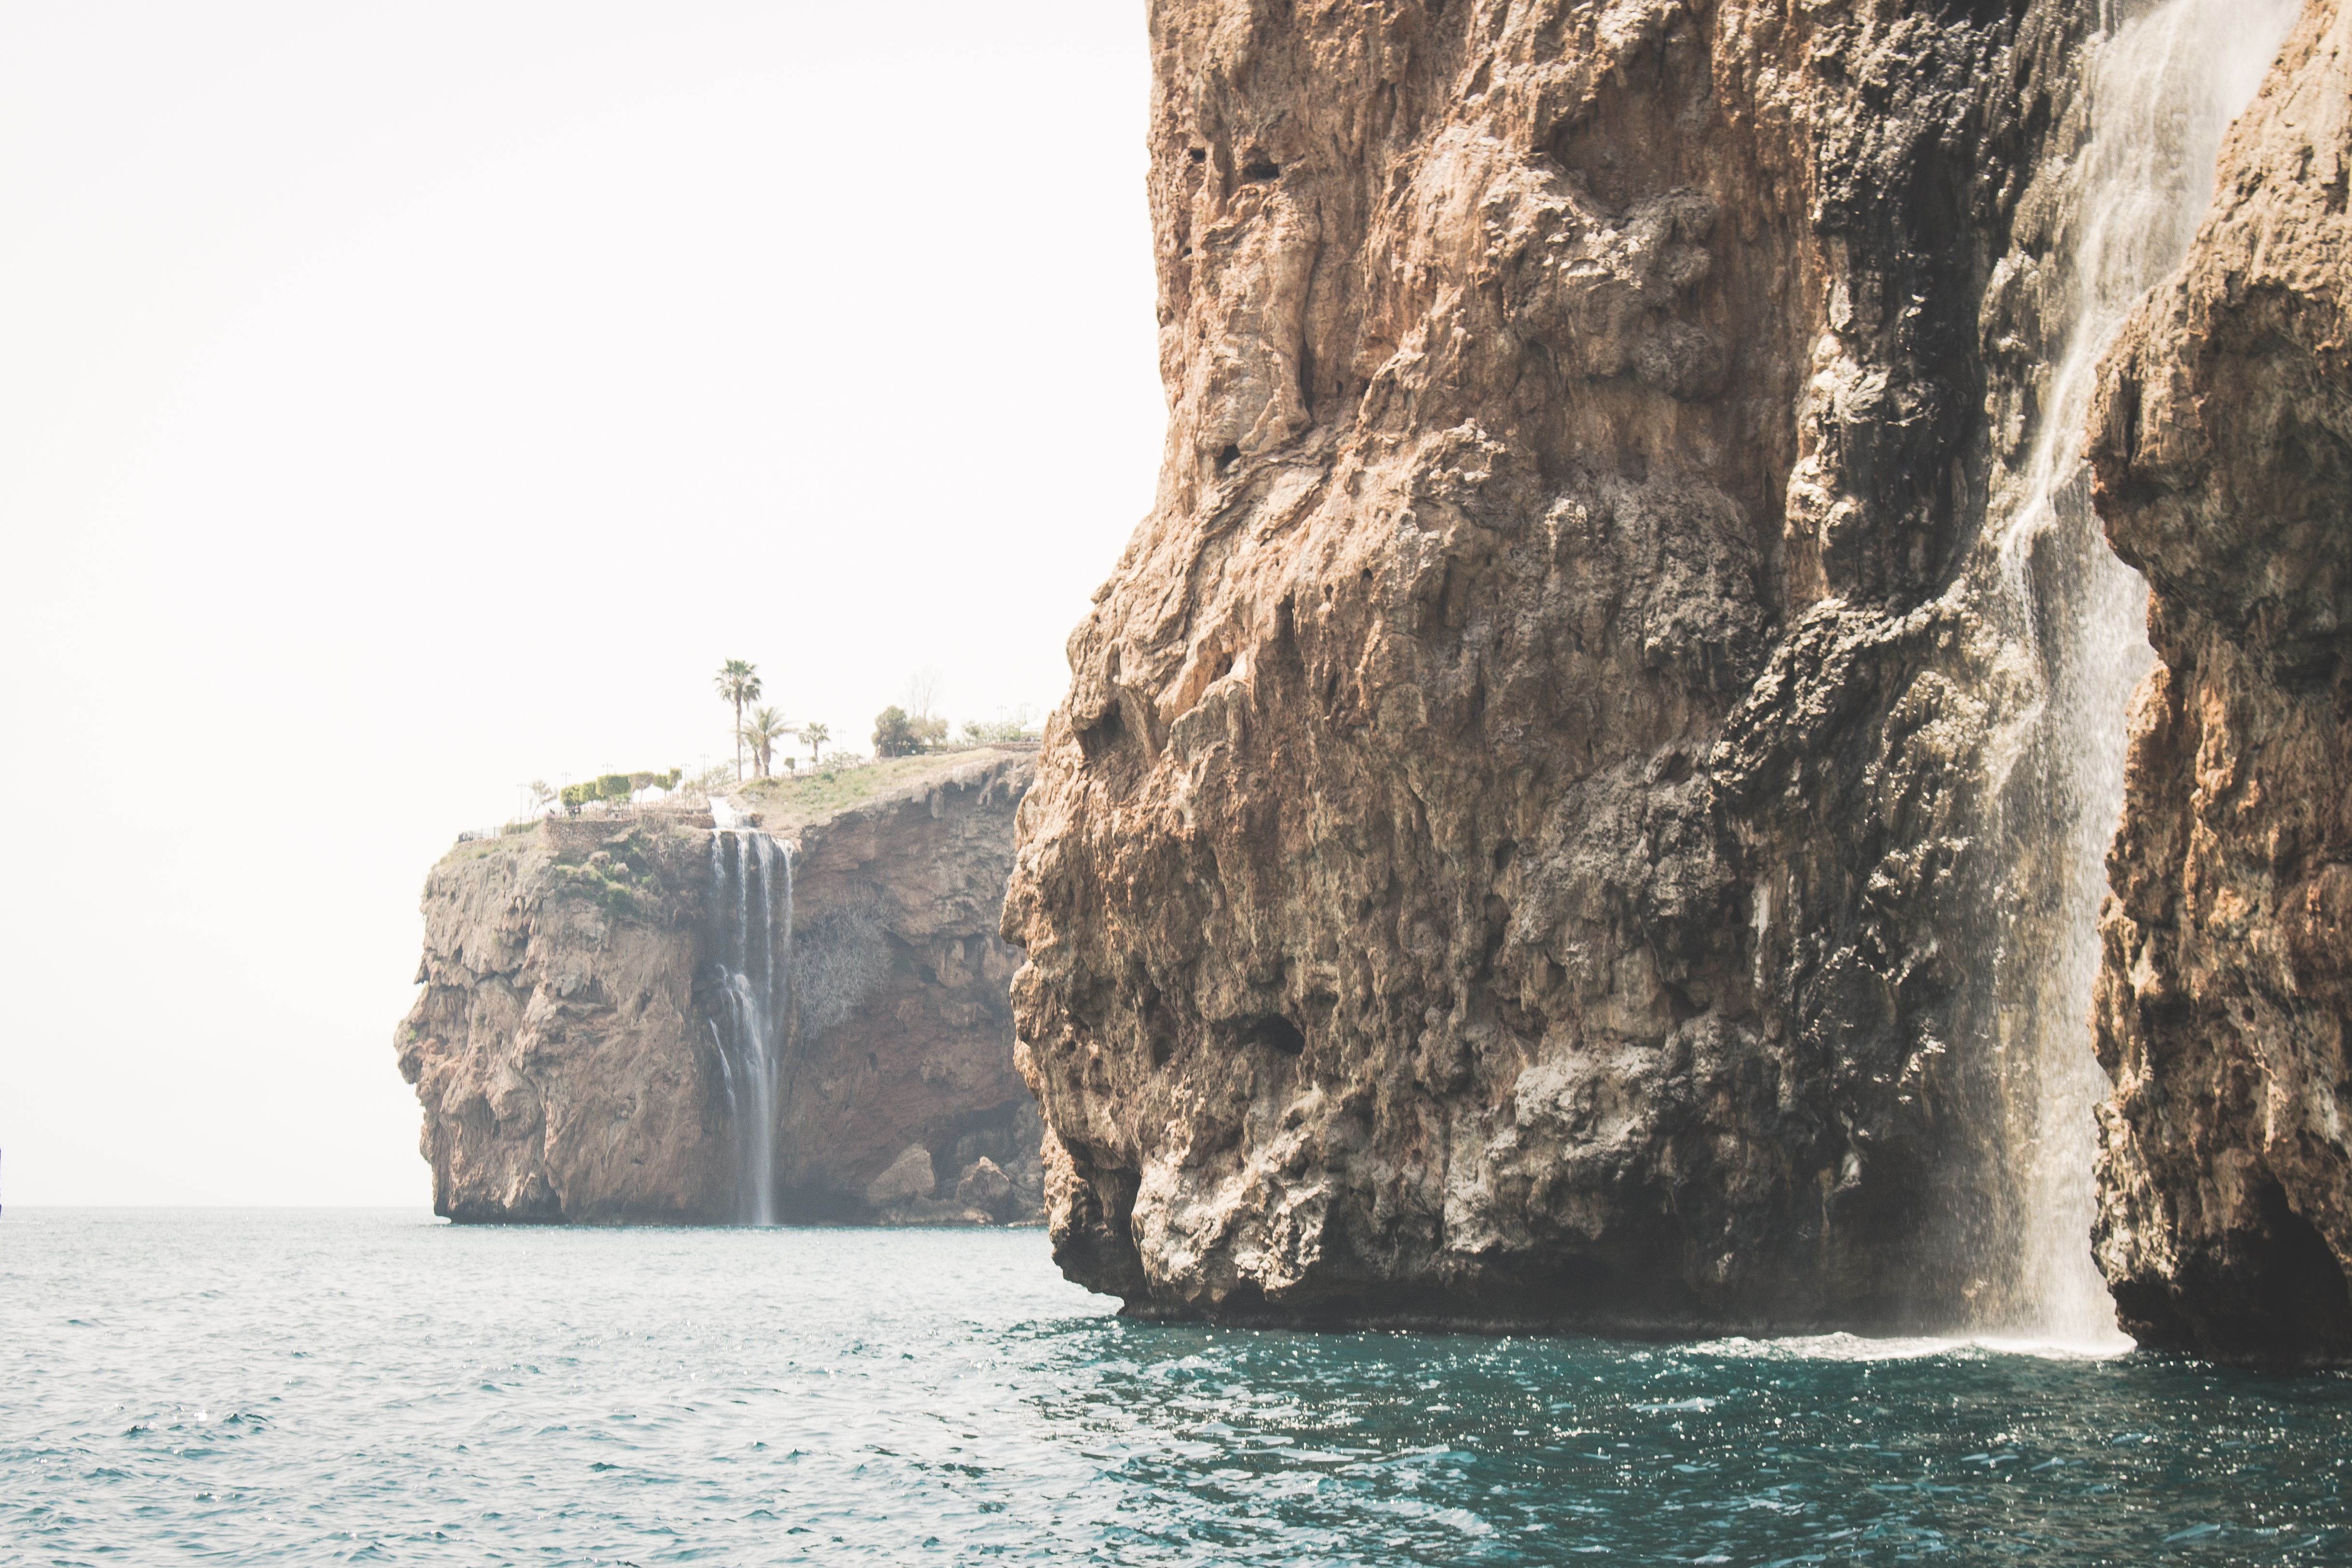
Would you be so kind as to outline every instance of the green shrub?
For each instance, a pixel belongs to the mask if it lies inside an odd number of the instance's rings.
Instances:
[[[553,796],[564,808],[577,808],[601,800],[620,802],[626,802],[635,790],[650,787],[676,789],[682,776],[682,769],[673,768],[666,772],[641,770],[626,774],[605,774],[592,781],[565,786]]]
[[[910,716],[895,704],[877,715],[874,741],[877,756],[885,758],[909,756],[940,747],[946,738],[948,727],[946,720],[933,716]]]
[[[916,723],[898,705],[890,705],[877,715],[873,738],[877,756],[889,758],[911,755],[921,748],[921,738],[917,732]]]

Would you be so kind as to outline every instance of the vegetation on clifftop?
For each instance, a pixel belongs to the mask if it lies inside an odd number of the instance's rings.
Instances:
[[[760,812],[769,831],[787,831],[860,803],[897,785],[972,760],[974,752],[950,752],[889,758],[853,767],[828,768],[791,777],[775,777],[751,782],[739,793]]]

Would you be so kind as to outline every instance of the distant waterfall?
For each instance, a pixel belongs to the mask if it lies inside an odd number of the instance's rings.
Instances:
[[[736,1220],[742,1225],[767,1226],[775,1224],[776,1144],[782,1108],[783,1051],[793,926],[793,871],[791,852],[758,831],[738,827],[711,833],[710,954],[717,996],[709,1026],[719,1058],[737,1156]]]
[[[1978,608],[2003,646],[2000,663],[2028,695],[1993,737],[1994,821],[1984,835],[2005,857],[1997,949],[1979,963],[1994,991],[1981,1022],[2002,1065],[2014,1193],[2010,1285],[1992,1326],[2068,1343],[2116,1341],[2112,1307],[2089,1252],[2096,1105],[2107,1088],[2091,1051],[2088,1016],[2101,951],[2095,925],[2105,887],[2105,856],[2122,807],[2126,702],[2153,659],[2144,633],[2146,584],[2107,549],[2092,508],[2080,450],[2100,359],[2134,306],[2180,263],[2210,202],[2219,145],[2231,120],[2249,102],[2299,8],[2299,0],[2169,0],[2148,7],[2104,7],[2111,35],[2092,48],[2088,78],[2089,140],[2078,161],[2074,243],[2053,258],[2052,306],[2071,310],[2074,322],[2051,377],[2017,490],[1987,523],[1997,567],[1980,583]]]

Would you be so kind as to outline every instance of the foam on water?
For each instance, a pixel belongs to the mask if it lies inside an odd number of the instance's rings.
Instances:
[[[1800,1361],[1854,1362],[1900,1361],[1939,1356],[1966,1356],[1979,1354],[2066,1361],[2111,1360],[2131,1352],[2131,1342],[2116,1335],[2100,1334],[2075,1341],[1986,1334],[1961,1336],[1868,1336],[1837,1333],[1761,1340],[1735,1335],[1700,1343],[1696,1349],[1724,1355]]]
[[[1039,1231],[454,1229],[406,1214],[17,1211],[0,1220],[0,1562],[589,1563],[1526,1563],[1590,1559],[1637,1563],[2153,1562],[2191,1546],[2216,1562],[2336,1563],[2352,1552],[2340,1497],[2352,1440],[2352,1378],[2267,1379],[2146,1357],[2067,1359],[2008,1354],[1981,1343],[1851,1340],[1668,1344],[1389,1334],[1307,1334],[1129,1323],[1056,1275]]]

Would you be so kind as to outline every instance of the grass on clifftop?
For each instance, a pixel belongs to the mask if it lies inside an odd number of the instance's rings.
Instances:
[[[982,746],[956,750],[881,760],[845,768],[805,768],[795,774],[746,781],[740,789],[714,792],[736,795],[760,814],[767,831],[789,832],[885,793],[990,757],[993,747]],[[533,831],[538,819],[531,819],[519,832],[457,842],[441,857],[440,864],[460,863],[499,853],[545,846],[544,835]]]
[[[441,859],[440,864],[457,863],[531,846],[538,842],[538,835],[528,831],[520,833],[457,842]]]
[[[761,814],[766,831],[791,831],[931,773],[943,773],[990,755],[987,747],[972,749],[886,759],[854,768],[833,769],[808,768],[797,774],[749,781],[737,793]]]

